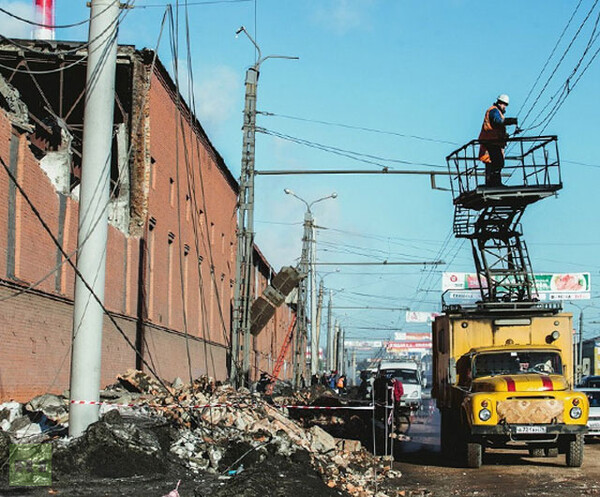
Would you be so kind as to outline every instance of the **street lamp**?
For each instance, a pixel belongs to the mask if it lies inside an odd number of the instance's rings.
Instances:
[[[300,264],[302,272],[310,275],[311,304],[310,309],[311,337],[311,376],[317,374],[318,370],[318,353],[319,337],[317,320],[316,289],[316,273],[315,269],[316,255],[316,243],[314,227],[314,219],[311,208],[314,204],[330,199],[336,199],[338,193],[334,192],[324,197],[308,202],[288,188],[283,190],[287,195],[291,195],[300,201],[306,206],[306,210],[304,218],[304,230],[302,254]],[[299,286],[299,290],[298,321],[300,326],[299,330],[306,334],[306,282],[302,280]]]
[[[260,48],[243,26],[236,31],[236,37],[243,32],[255,47],[258,55],[254,64],[246,70],[243,135],[243,143],[238,200],[238,219],[236,265],[232,328],[230,377],[233,384],[236,388],[242,383],[242,378],[249,382],[250,370],[250,308],[252,301],[252,286],[254,227],[254,197],[256,113],[257,90],[260,67],[263,62],[270,58],[289,59],[297,59],[297,57],[274,55],[263,57]],[[241,347],[243,351],[242,365],[238,364]]]

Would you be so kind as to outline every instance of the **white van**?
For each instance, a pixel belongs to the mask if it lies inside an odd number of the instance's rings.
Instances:
[[[426,386],[424,377],[422,377],[419,365],[414,361],[382,361],[379,367],[379,371],[389,377],[397,379],[402,383],[404,391],[401,401],[401,406],[407,406],[416,410],[421,406],[422,398],[422,388]]]

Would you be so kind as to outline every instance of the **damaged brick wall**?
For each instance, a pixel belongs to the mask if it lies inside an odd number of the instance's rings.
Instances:
[[[151,75],[151,52],[143,51],[132,56],[131,115],[134,153],[130,161],[130,220],[128,233],[109,225],[107,251],[105,306],[115,314],[131,341],[138,344],[144,355],[167,380],[188,375],[185,329],[188,331],[193,374],[208,374],[222,380],[227,377],[228,349],[231,333],[231,310],[235,269],[237,183],[187,107],[181,101],[178,106],[185,124],[176,132],[179,114],[172,81],[158,60]],[[25,201],[14,188],[5,172],[0,170],[0,338],[5,346],[0,348],[0,401],[12,398],[22,400],[49,390],[60,392],[68,388],[74,283],[74,271],[66,264],[49,274],[64,259]],[[77,248],[78,205],[77,189],[72,193],[59,192],[40,164],[29,141],[30,136],[23,127],[16,128],[5,109],[0,109],[0,155],[9,164],[12,150],[16,158],[14,166],[18,179],[68,254]],[[133,351],[109,322],[105,321],[103,345],[102,385],[114,382],[115,375],[139,364]],[[284,305],[254,345],[252,363],[260,369],[270,371],[278,355],[291,317],[289,309]],[[36,290],[14,297],[15,292],[33,283]],[[261,274],[261,290],[269,278]],[[253,370],[253,377],[259,376],[259,370]],[[190,158],[186,168],[185,153]]]

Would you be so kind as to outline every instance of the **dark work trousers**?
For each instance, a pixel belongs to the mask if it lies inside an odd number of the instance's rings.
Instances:
[[[502,186],[501,177],[501,171],[505,164],[503,147],[496,145],[490,145],[486,145],[491,162],[486,164],[485,170],[486,186]]]

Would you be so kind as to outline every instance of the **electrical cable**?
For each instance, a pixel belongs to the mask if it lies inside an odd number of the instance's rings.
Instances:
[[[437,168],[444,168],[448,167],[435,164],[403,160],[401,159],[385,158],[378,156],[353,151],[314,142],[307,140],[298,138],[271,130],[263,128],[257,127],[255,131],[284,140],[308,147],[317,149],[337,155],[349,158],[356,161],[375,165],[384,168],[392,169],[389,165],[378,161],[388,162],[406,165],[413,165]]]
[[[545,124],[540,134],[542,134],[551,120],[552,120],[566,99],[577,84],[589,66],[593,61],[597,55],[599,50],[593,55],[584,69],[574,82],[570,84],[571,80],[575,76],[588,52],[599,36],[600,32],[597,33],[598,26],[600,21],[600,14],[599,12],[587,45],[574,68],[563,84],[559,88],[550,98],[546,104],[533,120],[533,124],[522,131],[528,131],[539,127]],[[537,122],[536,121],[547,109],[557,96],[558,95],[557,103],[554,106],[544,118]]]
[[[522,125],[526,122],[528,118],[539,101],[542,95],[545,91],[568,53],[584,27],[596,6],[599,0],[595,0],[592,6],[584,19],[580,24],[575,34],[572,38],[570,42],[550,75],[547,79],[544,85],[538,94],[534,102],[530,108],[526,115],[522,121]]]
[[[238,3],[244,3],[254,1],[252,0],[207,0],[203,1],[186,2],[186,6],[197,6],[217,4]],[[158,3],[160,4],[155,4],[137,5],[133,8],[139,9],[152,8],[156,8],[165,7],[172,4],[168,3]]]
[[[389,135],[435,143],[455,145],[461,145],[460,143],[451,141],[432,138],[416,135],[406,134],[374,128],[352,125],[336,122],[315,119],[303,118],[289,115],[281,114],[265,111],[258,111],[255,113],[269,117],[276,117],[305,122],[337,127],[354,130],[364,131],[373,133]]]
[[[532,93],[549,63],[571,23],[583,1],[584,0],[579,0],[579,1],[567,23],[563,29],[550,54],[546,60],[541,70],[522,104],[517,113],[517,117],[520,116],[521,112],[525,106],[529,99]]]
[[[95,15],[95,16],[84,19],[84,20],[73,23],[61,25],[55,25],[40,23],[17,15],[13,13],[6,9],[0,7],[0,11],[8,16],[30,25],[52,29],[66,29],[83,25],[89,23],[93,19],[101,15],[109,9],[112,5],[109,3],[105,9]],[[126,3],[126,6],[123,8],[129,8],[128,6],[131,2],[131,0]]]

